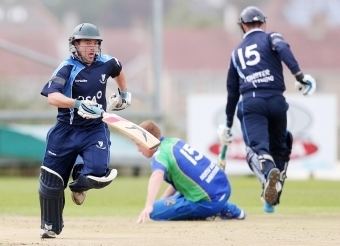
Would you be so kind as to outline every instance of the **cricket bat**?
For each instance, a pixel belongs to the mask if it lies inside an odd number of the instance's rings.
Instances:
[[[140,144],[149,149],[152,149],[157,147],[160,143],[160,141],[150,133],[141,127],[134,123],[122,117],[112,113],[108,113],[104,112],[103,115],[102,121],[112,128],[118,131],[129,138],[135,142]]]

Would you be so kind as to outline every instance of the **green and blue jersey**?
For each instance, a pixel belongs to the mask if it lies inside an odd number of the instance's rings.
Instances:
[[[176,138],[162,138],[161,143],[157,151],[152,158],[151,167],[153,171],[159,169],[163,170],[165,173],[165,181],[170,184],[188,200],[194,202],[204,200],[209,201],[222,199],[230,189],[228,180],[226,174],[217,166],[216,162],[213,162],[204,155],[199,152],[180,139]]]

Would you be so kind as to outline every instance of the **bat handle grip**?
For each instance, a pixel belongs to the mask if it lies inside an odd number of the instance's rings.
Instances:
[[[222,169],[224,170],[225,169],[226,161],[227,145],[223,145],[221,150],[220,151],[218,159],[218,164],[221,168]]]
[[[223,145],[222,150],[220,152],[220,158],[224,160],[225,160],[226,156],[227,149],[227,145]]]

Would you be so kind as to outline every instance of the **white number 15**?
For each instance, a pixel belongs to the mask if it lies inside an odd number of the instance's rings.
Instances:
[[[191,162],[194,166],[197,165],[197,161],[198,161],[203,158],[203,155],[200,153],[196,151],[191,147],[187,144],[186,144],[180,149],[180,153],[185,156],[187,160]]]
[[[258,51],[256,50],[257,46],[257,44],[246,46],[245,51],[243,56],[243,52],[242,48],[239,48],[237,51],[239,59],[242,69],[245,69],[247,65],[249,66],[253,66],[259,63],[260,61],[260,55]]]

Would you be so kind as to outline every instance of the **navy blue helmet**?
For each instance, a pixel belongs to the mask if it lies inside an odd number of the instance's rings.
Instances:
[[[69,39],[69,40],[72,44],[75,40],[84,39],[89,39],[98,40],[99,42],[99,44],[102,40],[98,28],[94,25],[90,23],[82,23],[75,27],[72,35]]]
[[[73,33],[69,38],[69,49],[71,53],[81,59],[81,58],[75,46],[75,41],[78,40],[84,39],[91,40],[97,40],[99,45],[99,55],[101,48],[101,42],[103,41],[98,29],[94,24],[88,23],[83,23],[78,25],[74,28]]]
[[[239,24],[243,23],[244,24],[257,22],[264,23],[266,22],[266,18],[263,12],[258,8],[254,6],[249,6],[242,10],[242,11],[240,15],[239,22]]]

